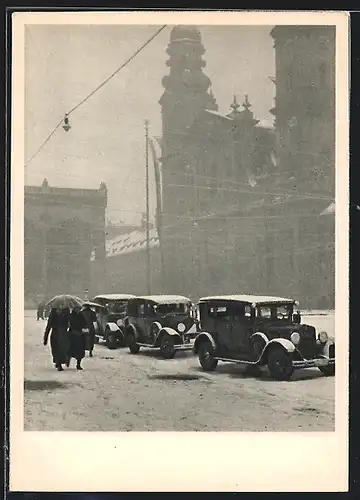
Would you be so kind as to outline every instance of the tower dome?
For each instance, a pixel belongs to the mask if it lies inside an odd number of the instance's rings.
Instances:
[[[201,42],[201,34],[199,30],[196,26],[186,25],[179,25],[174,27],[172,31],[170,36],[170,40],[171,42],[183,40],[195,41],[196,42]]]

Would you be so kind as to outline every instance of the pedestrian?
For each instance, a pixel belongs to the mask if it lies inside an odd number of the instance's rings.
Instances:
[[[40,319],[44,320],[44,312],[45,304],[42,302],[40,302],[37,307],[37,322]]]
[[[89,356],[93,358],[93,351],[95,343],[95,329],[94,325],[97,321],[96,313],[92,310],[89,304],[85,303],[83,306],[82,313],[86,321],[87,326],[89,330],[89,332],[86,338],[87,342],[86,343],[86,347],[88,351],[89,349]]]
[[[70,315],[70,329],[69,327],[70,343],[69,356],[67,366],[69,366],[71,358],[75,358],[77,362],[76,368],[79,370],[82,370],[81,361],[85,357],[86,341],[86,335],[82,330],[87,328],[87,323],[85,318],[81,311],[80,307],[75,307],[72,311]]]
[[[50,341],[53,363],[58,371],[63,371],[62,364],[67,364],[69,348],[69,338],[68,331],[70,312],[68,308],[52,308],[50,312],[46,328],[45,330],[43,342],[45,346],[47,345],[49,336],[51,332]]]

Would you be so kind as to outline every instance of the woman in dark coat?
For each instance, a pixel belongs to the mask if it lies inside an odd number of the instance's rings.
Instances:
[[[93,356],[93,352],[95,341],[95,331],[94,324],[97,320],[96,314],[90,307],[90,305],[85,303],[83,306],[82,313],[87,323],[87,327],[89,328],[89,332],[87,336],[86,337],[86,348],[89,352],[89,356],[91,357]]]
[[[77,360],[77,369],[82,370],[81,364],[81,360],[85,357],[86,341],[86,335],[82,330],[89,327],[88,326],[85,318],[81,312],[80,308],[76,307],[72,311],[70,315],[70,329],[69,327],[70,345],[68,365],[69,367],[71,356]]]
[[[53,362],[58,371],[63,371],[62,364],[67,364],[69,347],[69,340],[68,331],[70,312],[68,308],[58,309],[53,308],[50,313],[44,335],[43,342],[45,346],[47,345],[49,336],[51,331],[50,342],[53,360]]]

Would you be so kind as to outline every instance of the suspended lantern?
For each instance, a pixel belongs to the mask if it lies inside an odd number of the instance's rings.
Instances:
[[[67,132],[69,131],[71,127],[69,123],[69,120],[67,115],[65,115],[64,120],[63,129]]]

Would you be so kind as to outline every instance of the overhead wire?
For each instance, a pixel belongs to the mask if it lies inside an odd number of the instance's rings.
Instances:
[[[118,68],[107,78],[102,82],[91,92],[76,105],[68,111],[65,115],[66,118],[71,114],[89,99],[105,85],[125,67],[157,36],[164,30],[167,25],[163,25],[162,27],[157,30],[154,34],[133,53],[131,57],[130,57]],[[63,122],[63,117],[61,120],[54,128],[50,133],[45,140],[27,162],[26,161],[25,168],[36,157],[43,148],[54,134]]]

